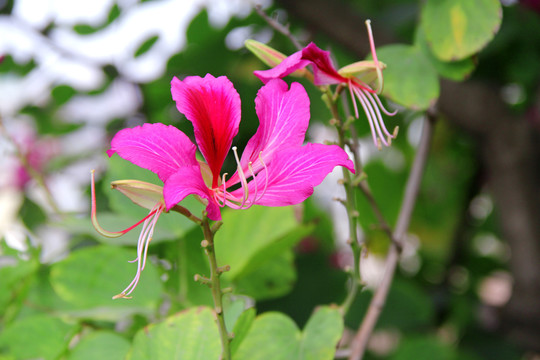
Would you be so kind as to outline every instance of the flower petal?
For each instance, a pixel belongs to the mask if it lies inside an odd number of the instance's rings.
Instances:
[[[310,61],[302,59],[302,51],[298,51],[284,59],[281,63],[273,68],[267,70],[255,71],[254,70],[254,74],[265,84],[269,81],[273,79],[282,78],[294,72],[299,69],[303,68],[310,64]]]
[[[347,79],[340,75],[337,71],[331,60],[330,53],[319,48],[313,43],[311,43],[303,49],[289,56],[278,65],[272,69],[261,71],[255,71],[254,74],[264,83],[276,78],[282,78],[292,73],[297,70],[305,67],[310,64],[313,65],[314,80],[313,81],[315,85],[322,85],[335,84],[347,82]]]
[[[199,166],[197,165],[182,168],[168,178],[164,185],[163,192],[167,211],[169,210],[181,201],[187,196],[193,194],[197,195],[202,198],[206,199],[208,202],[206,209],[208,217],[212,220],[221,220],[220,208],[213,196],[212,192],[206,185],[203,180]]]
[[[313,65],[314,77],[314,85],[322,85],[337,84],[347,82],[347,79],[340,75],[333,64],[330,56],[330,52],[322,50],[313,43],[311,43],[302,50],[302,59],[310,61]]]
[[[203,78],[196,76],[186,77],[183,82],[174,77],[171,83],[172,98],[176,101],[177,109],[182,113],[193,123],[195,136],[201,152],[210,167],[213,177],[213,187],[217,186],[220,171],[224,160],[230,149],[233,137],[237,134],[240,121],[241,104],[239,95],[229,80],[224,76],[216,78],[208,74]]]
[[[336,145],[308,144],[302,147],[290,148],[276,153],[270,165],[256,176],[256,180],[249,183],[251,197],[249,201],[259,205],[272,206],[282,206],[296,204],[302,202],[312,194],[314,186],[319,185],[326,176],[337,166],[343,166],[354,173],[354,165],[344,150]],[[256,186],[259,194],[264,194],[258,199],[254,199]],[[243,189],[239,189],[231,195],[238,196],[237,192]]]
[[[274,79],[260,89],[255,100],[256,106],[256,112],[260,120],[259,128],[253,137],[249,140],[243,153],[240,163],[245,173],[250,176],[247,163],[251,162],[255,174],[264,167],[259,158],[261,157],[266,165],[270,164],[272,158],[275,152],[287,147],[299,147],[303,144],[310,117],[309,98],[303,86],[298,83],[292,83],[290,90],[285,82],[280,79]],[[237,174],[229,179],[228,184],[237,183]]]
[[[136,165],[149,170],[157,174],[160,179],[164,181],[181,167],[196,164],[195,154],[197,149],[187,136],[175,127],[158,123],[154,124],[146,124],[133,128],[124,129],[118,132],[111,141],[111,149],[106,152],[110,158],[115,152],[122,158],[131,162]]]

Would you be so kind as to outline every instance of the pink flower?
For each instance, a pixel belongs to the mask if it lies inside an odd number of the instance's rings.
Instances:
[[[255,102],[260,124],[258,130],[248,142],[241,157],[237,153],[236,147],[232,147],[237,166],[236,172],[229,178],[227,173],[221,174],[222,165],[231,148],[232,142],[238,131],[240,120],[240,97],[227,77],[203,77],[191,76],[181,81],[175,77],[171,83],[171,90],[178,109],[193,124],[196,143],[205,161],[198,160],[196,156],[197,146],[183,133],[175,127],[156,123],[119,131],[112,140],[108,156],[116,154],[136,165],[156,173],[164,185],[162,189],[156,185],[133,181],[125,182],[120,190],[136,203],[151,210],[150,214],[134,226],[144,222],[138,248],[139,270],[133,283],[117,297],[124,297],[132,291],[144,266],[144,257],[158,217],[163,211],[168,211],[189,195],[194,194],[205,204],[208,218],[216,221],[221,219],[221,208],[227,206],[236,209],[246,209],[253,205],[282,206],[300,203],[312,194],[314,186],[318,185],[335,166],[343,166],[354,173],[354,166],[345,151],[336,145],[303,144],[310,117],[308,96],[304,88],[298,83],[293,83],[289,90],[286,83],[279,79],[270,81],[259,90]],[[100,228],[96,220],[94,224],[105,236],[118,236],[132,229],[133,227],[117,233],[109,233]],[[93,220],[95,220],[95,200],[93,202]]]
[[[327,85],[340,84],[348,87],[353,104],[356,118],[359,118],[357,99],[363,108],[369,123],[374,143],[380,148],[380,143],[389,146],[396,133],[392,134],[388,131],[383,121],[381,111],[392,117],[396,112],[392,113],[385,109],[377,95],[377,91],[368,84],[376,79],[378,83],[378,91],[382,91],[382,70],[386,67],[383,63],[378,61],[369,21],[366,21],[373,60],[356,62],[337,70],[333,63],[329,52],[323,50],[311,43],[303,49],[289,56],[272,69],[261,71],[255,71],[254,74],[264,83],[276,78],[282,78],[309,65],[313,65],[314,85]]]
[[[24,121],[19,123],[14,123],[5,134],[14,147],[17,156],[12,158],[8,158],[12,169],[10,173],[10,185],[22,192],[33,177],[42,176],[47,165],[59,152],[59,144],[57,140],[46,137],[39,137],[34,128],[29,124]],[[0,123],[0,132],[2,129]]]
[[[293,83],[289,91],[286,83],[281,80],[271,81],[260,90],[255,101],[260,124],[256,133],[249,141],[240,160],[236,151],[236,147],[232,147],[238,170],[229,178],[220,172],[240,123],[240,97],[227,77],[216,78],[208,74],[205,78],[188,77],[183,81],[173,77],[171,90],[178,109],[193,124],[196,142],[205,162],[196,159],[197,148],[186,135],[174,127],[161,124],[149,124],[119,131],[113,138],[108,156],[115,154],[139,166],[152,171],[164,182],[163,193],[165,205],[167,211],[191,194],[197,195],[205,203],[208,217],[212,220],[221,220],[220,208],[226,206],[237,209],[249,208],[253,205],[282,206],[300,203],[313,193],[313,187],[319,184],[335,166],[342,165],[354,173],[354,166],[344,151],[336,145],[308,144],[302,146],[309,121],[309,99],[301,84]]]

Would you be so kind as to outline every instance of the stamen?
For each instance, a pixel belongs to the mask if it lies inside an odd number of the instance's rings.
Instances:
[[[382,118],[382,116],[378,107],[377,104],[373,98],[374,96],[368,93],[366,93],[366,96],[370,101],[377,114],[377,119],[381,127],[388,138],[392,138],[393,137],[386,128],[386,127]]]
[[[143,228],[139,237],[137,247],[137,259],[128,262],[138,262],[136,275],[132,281],[120,294],[113,296],[113,299],[123,298],[130,299],[129,295],[134,291],[139,281],[146,264],[147,254],[149,244],[152,240],[153,233],[158,219],[164,208],[163,204],[159,202],[152,210],[152,214],[156,214],[151,218],[147,218],[144,223]]]
[[[119,237],[130,231],[142,223],[156,213],[156,211],[152,211],[145,217],[133,225],[129,227],[124,230],[114,232],[108,231],[101,227],[97,220],[97,210],[95,192],[95,170],[91,170],[91,221],[93,225],[97,232],[106,237],[113,238]]]
[[[249,191],[246,177],[241,166],[239,158],[237,152],[237,148],[238,147],[234,146],[232,148],[237,165],[237,169],[238,173],[242,186],[242,188],[244,192],[242,202],[239,208],[243,208],[247,200],[249,195]]]
[[[226,187],[226,177],[228,174],[229,173],[224,173],[222,176],[223,195],[222,203],[219,202],[219,199],[217,199],[218,201],[218,205],[221,207],[225,207],[226,203],[226,194],[227,196]]]
[[[384,106],[380,100],[378,96],[374,96],[379,108],[387,115],[389,116],[393,116],[397,114],[398,113],[397,109],[392,112],[388,111]]]
[[[359,88],[354,88],[354,91],[356,96],[359,100],[361,104],[364,109],[370,128],[374,144],[377,145],[377,135],[376,130],[374,126],[374,120],[372,117],[371,112],[368,105],[364,99],[364,96]]]
[[[375,63],[377,75],[378,85],[377,93],[381,93],[383,86],[383,81],[382,70],[379,64],[378,59],[376,54],[374,40],[371,27],[371,22],[368,18],[365,22],[367,28],[371,51],[373,59]]]

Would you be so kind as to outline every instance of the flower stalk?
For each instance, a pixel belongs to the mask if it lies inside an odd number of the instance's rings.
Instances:
[[[224,315],[222,298],[224,293],[221,287],[220,277],[222,273],[230,270],[228,265],[220,267],[217,264],[214,243],[214,236],[219,227],[219,225],[210,226],[208,218],[204,216],[201,223],[202,231],[203,229],[204,239],[201,244],[208,259],[210,267],[210,278],[208,279],[204,278],[204,283],[210,287],[214,303],[214,309],[222,346],[222,360],[231,360],[231,355],[230,346],[231,338],[226,328]]]
[[[359,242],[357,229],[358,225],[358,212],[356,208],[356,204],[354,192],[354,182],[350,172],[343,171],[343,185],[345,189],[346,196],[343,202],[347,212],[349,227],[349,235],[348,242],[351,248],[353,255],[353,261],[352,268],[350,272],[350,288],[344,301],[340,306],[342,314],[346,314],[354,301],[358,292],[360,285],[362,284],[360,270],[360,259],[362,249]],[[333,123],[338,131],[338,145],[344,150],[347,143],[346,132],[348,126],[347,122],[343,122],[336,103],[337,99],[331,92],[329,88],[326,88],[326,98],[330,100],[326,102],[332,115]],[[356,173],[361,173],[360,169],[356,168]],[[356,163],[356,159],[352,160]]]

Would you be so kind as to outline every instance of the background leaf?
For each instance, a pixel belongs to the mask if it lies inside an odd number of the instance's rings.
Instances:
[[[221,352],[221,345],[214,313],[210,308],[200,307],[187,310],[167,318],[164,322],[150,325],[146,328],[139,331],[135,337],[131,351],[127,358],[129,360],[147,359],[160,360],[217,360]]]
[[[224,212],[223,217],[224,224],[216,235],[215,244],[216,252],[220,266],[229,265],[231,269],[223,275],[224,280],[234,282],[240,292],[258,299],[269,298],[282,295],[289,291],[295,279],[295,274],[293,263],[292,247],[313,229],[309,226],[301,225],[294,219],[294,207],[279,207],[279,208],[255,206],[247,210]]]
[[[130,349],[130,342],[123,337],[113,332],[107,331],[95,331],[83,337],[70,352],[67,360],[93,360],[97,359],[118,360],[123,360]]]
[[[339,309],[325,306],[316,310],[308,322],[303,332],[299,331],[295,323],[289,318],[281,313],[271,312],[262,314],[256,318],[249,332],[239,348],[235,356],[236,360],[252,359],[297,360],[331,360],[334,356],[336,345],[341,336],[343,329],[343,323]]]
[[[475,61],[471,57],[460,60],[452,61],[443,61],[435,56],[429,46],[422,28],[421,27],[417,29],[417,31],[415,38],[415,46],[419,46],[434,67],[441,76],[456,81],[462,81],[469,77],[475,68]]]
[[[502,19],[501,3],[497,0],[427,0],[422,12],[421,23],[428,42],[434,53],[439,59],[447,61],[464,59],[478,52],[490,42],[499,29]]]
[[[406,107],[418,110],[423,110],[428,108],[439,96],[439,86],[437,73],[429,60],[419,48],[415,46],[399,45],[389,45],[377,49],[377,54],[379,59],[384,62],[387,66],[383,73],[384,77],[384,85],[383,94],[393,101]]]
[[[161,297],[162,284],[156,269],[148,260],[140,281],[130,300],[119,299],[114,301],[111,297],[121,292],[131,281],[135,274],[137,265],[127,262],[137,257],[135,251],[117,247],[103,246],[95,246],[81,249],[74,252],[67,258],[55,264],[51,268],[50,281],[56,293],[64,300],[80,311],[79,316],[91,316],[104,319],[117,319],[132,313],[152,313]],[[95,312],[91,310],[100,310]]]
[[[144,54],[150,50],[156,43],[159,39],[159,35],[155,35],[149,37],[138,47],[133,56],[136,58]]]
[[[0,353],[7,351],[17,359],[41,359],[50,360],[57,359],[61,353],[66,350],[71,337],[74,333],[76,326],[68,324],[61,320],[49,315],[41,314],[28,317],[13,323],[5,328],[0,334]]]

